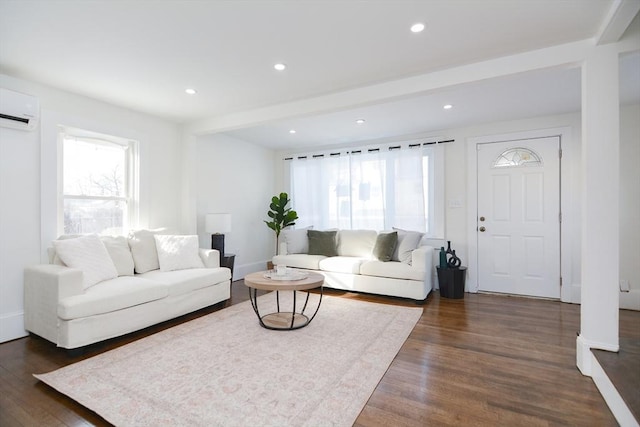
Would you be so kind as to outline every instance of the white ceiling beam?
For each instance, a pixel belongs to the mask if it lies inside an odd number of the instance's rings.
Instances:
[[[228,131],[289,118],[300,117],[343,110],[409,97],[457,85],[530,71],[569,65],[579,65],[593,45],[593,40],[590,39],[475,63],[392,81],[282,104],[210,118],[187,124],[184,128],[185,133],[200,135]]]
[[[607,15],[603,21],[596,37],[596,44],[601,45],[619,41],[630,24],[640,9],[640,0],[615,0],[612,5]]]

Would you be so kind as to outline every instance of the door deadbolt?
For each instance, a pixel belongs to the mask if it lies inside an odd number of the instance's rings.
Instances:
[[[482,222],[486,221],[485,220],[485,217],[483,216],[482,216],[478,219]]]
[[[483,226],[482,225],[479,229],[480,232],[485,232],[486,230],[487,229]]]

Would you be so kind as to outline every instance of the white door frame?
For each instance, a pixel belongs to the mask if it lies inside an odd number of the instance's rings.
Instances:
[[[559,136],[562,150],[560,177],[560,206],[562,214],[562,223],[560,237],[561,246],[560,251],[561,260],[560,269],[562,279],[561,296],[561,301],[580,303],[579,287],[573,286],[572,268],[573,250],[573,242],[571,230],[574,226],[573,221],[574,216],[572,207],[575,202],[572,198],[571,186],[572,180],[572,161],[573,157],[572,140],[572,129],[567,127],[549,129],[467,138],[467,190],[468,210],[467,214],[468,254],[469,258],[467,290],[474,293],[478,293],[478,263],[477,208],[478,193],[477,184],[477,144],[496,142],[503,142],[521,139],[530,139]]]

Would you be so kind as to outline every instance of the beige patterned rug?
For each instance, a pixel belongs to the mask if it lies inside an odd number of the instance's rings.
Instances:
[[[105,353],[46,374],[34,376],[118,426],[351,426],[422,314],[422,309],[377,304],[325,296],[317,316],[309,326],[295,331],[274,331],[261,328],[248,301],[174,327]],[[273,295],[264,295],[259,300],[261,306],[275,305]]]

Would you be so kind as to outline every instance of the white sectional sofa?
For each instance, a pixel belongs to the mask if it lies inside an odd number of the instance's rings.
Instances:
[[[229,299],[231,276],[229,268],[220,268],[219,251],[199,249],[196,236],[165,236],[162,230],[138,230],[129,236],[109,237],[88,236],[57,240],[49,251],[49,264],[26,268],[24,275],[25,329],[64,348],[73,349],[132,332],[211,305]]]
[[[322,274],[325,278],[325,286],[338,289],[407,298],[419,301],[425,300],[433,287],[434,257],[434,247],[421,245],[423,234],[401,230],[379,233],[372,230],[346,230],[328,231],[334,233],[335,252],[331,253],[318,248],[314,243],[314,234],[328,232],[317,232],[307,229],[298,230],[284,230],[281,235],[282,241],[279,248],[279,254],[272,258],[272,264],[307,270],[312,270]],[[391,254],[389,246],[381,257],[381,241],[385,239],[385,235],[397,233],[397,240]],[[330,241],[330,235],[320,237]]]

